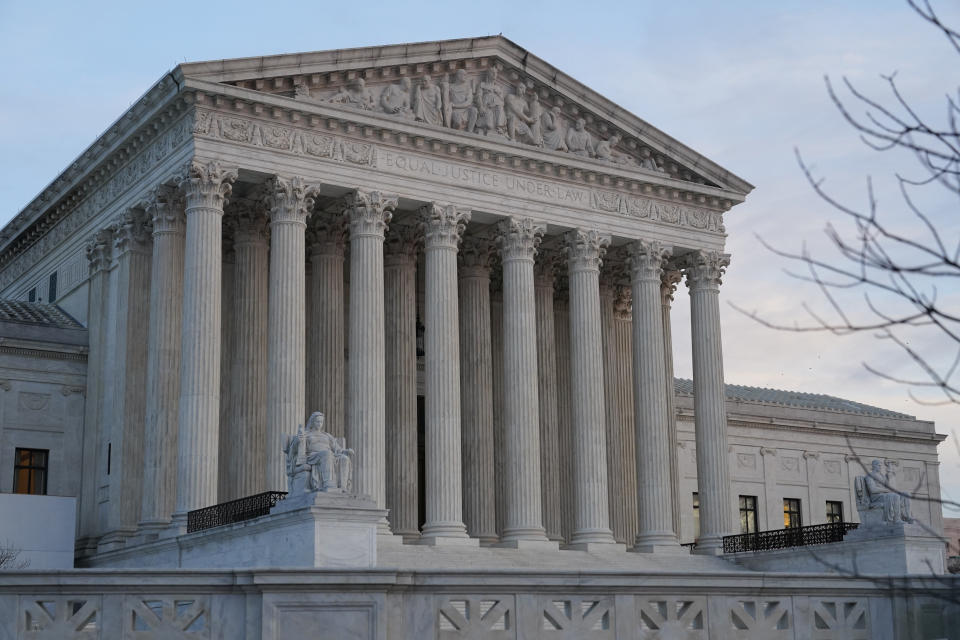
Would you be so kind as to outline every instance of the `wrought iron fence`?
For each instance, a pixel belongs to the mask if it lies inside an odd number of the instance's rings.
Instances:
[[[771,530],[723,537],[723,553],[737,553],[749,551],[761,551],[822,544],[842,541],[846,533],[851,530],[857,528],[858,523],[846,523],[840,522],[785,529]]]
[[[190,533],[224,525],[247,520],[268,514],[271,508],[286,497],[286,492],[271,491],[249,496],[224,503],[191,511],[187,515],[187,532]]]

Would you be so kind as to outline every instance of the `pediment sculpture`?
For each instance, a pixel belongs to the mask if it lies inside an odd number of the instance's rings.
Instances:
[[[289,498],[299,494],[320,492],[351,493],[352,487],[352,461],[355,451],[346,447],[344,438],[338,438],[323,430],[324,422],[324,414],[318,411],[311,414],[305,429],[301,427],[296,434],[290,435],[285,439],[283,450],[285,456]]]
[[[883,470],[881,461],[874,459],[866,475],[856,477],[855,484],[858,511],[862,526],[871,527],[913,522],[910,512],[910,496],[896,490],[894,485],[895,475],[891,469]]]

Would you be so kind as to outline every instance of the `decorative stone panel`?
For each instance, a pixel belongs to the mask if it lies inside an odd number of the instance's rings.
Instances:
[[[510,640],[516,637],[516,625],[514,601],[512,596],[504,595],[494,596],[455,596],[448,599],[440,606],[437,614],[438,636],[440,640],[463,638],[483,638],[487,640]]]
[[[210,638],[210,624],[209,599],[205,596],[185,596],[181,597],[167,596],[138,596],[126,598],[123,607],[123,640],[198,640]]]
[[[20,638],[27,640],[95,640],[101,638],[102,621],[101,616],[101,601],[99,596],[23,596],[20,602]]]
[[[637,618],[639,622],[639,639],[644,640],[669,640],[675,638],[686,640],[708,640],[707,619],[707,605],[705,597],[687,596],[638,596],[637,601]]]
[[[730,636],[739,640],[793,640],[793,631],[792,608],[789,598],[772,600],[731,598],[728,602],[728,628],[732,632]]]
[[[542,638],[587,639],[615,639],[614,597],[570,597],[560,599],[544,599],[540,608],[542,618],[540,627]]]
[[[865,600],[845,599],[816,601],[812,608],[811,625],[811,638],[818,640],[870,640],[869,617],[867,605]]]

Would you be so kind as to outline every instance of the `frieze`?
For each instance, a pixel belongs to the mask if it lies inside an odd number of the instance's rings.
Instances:
[[[74,235],[76,231],[101,212],[132,185],[149,172],[188,138],[193,125],[188,117],[182,119],[159,136],[121,169],[103,182],[91,196],[86,198],[71,211],[67,213],[33,244],[24,251],[10,258],[0,274],[0,288],[7,287],[58,245]],[[9,249],[0,259],[0,264],[12,253]]]

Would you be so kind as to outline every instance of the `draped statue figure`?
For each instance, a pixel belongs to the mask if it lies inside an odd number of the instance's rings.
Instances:
[[[874,459],[871,465],[871,469],[865,476],[858,476],[855,480],[855,487],[857,499],[857,507],[861,522],[866,526],[884,523],[913,522],[910,512],[910,498],[906,495],[897,491],[893,486],[894,474],[888,470],[885,474],[882,468],[881,461]]]
[[[288,436],[283,448],[285,455],[289,494],[317,492],[350,492],[352,481],[352,459],[354,451],[345,447],[344,439],[336,437],[322,430],[324,423],[324,413],[315,411],[309,419],[305,430],[301,428],[297,434]]]

